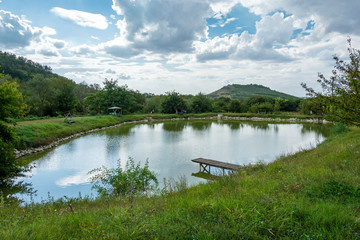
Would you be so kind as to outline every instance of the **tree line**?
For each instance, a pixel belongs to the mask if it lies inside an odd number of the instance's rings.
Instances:
[[[214,99],[209,98],[204,94],[200,93],[194,96],[192,95],[182,95],[174,91],[166,93],[166,95],[154,96],[156,95],[148,96],[144,110],[145,112],[149,112],[153,110],[156,112],[169,113],[183,112],[192,113],[202,113],[211,112],[222,113],[226,112],[241,113],[251,112],[252,113],[270,113],[284,111],[298,111],[301,99],[290,99],[274,98],[263,96],[259,96],[255,95],[246,99],[232,99],[228,97],[221,97]]]
[[[247,112],[251,112],[256,113],[261,112],[298,111],[299,107],[300,99],[285,99],[260,96],[254,96],[244,100],[233,99],[222,97],[216,99],[212,99],[201,93],[195,96],[189,95],[182,95],[174,91],[161,95],[147,94],[143,94],[138,91],[132,90],[126,86],[119,86],[117,80],[109,79],[105,79],[101,88],[99,84],[88,84],[85,82],[78,84],[71,80],[53,73],[51,67],[45,66],[22,57],[17,57],[16,55],[4,52],[0,52],[0,71],[2,75],[0,79],[0,83],[5,82],[16,82],[27,106],[27,116],[55,116],[62,115],[67,112],[82,114],[108,114],[108,108],[115,106],[121,107],[124,114],[131,113],[148,113],[152,112],[161,113],[169,113],[184,112],[193,113],[216,112],[234,112],[238,113]]]

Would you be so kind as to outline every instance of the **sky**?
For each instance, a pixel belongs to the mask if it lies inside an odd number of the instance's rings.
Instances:
[[[344,60],[348,59],[347,40],[350,36],[354,48],[360,49],[360,0],[313,0],[309,1],[297,0],[127,0],[0,0],[0,50],[22,56],[52,68],[53,72],[78,82],[103,84],[104,79],[117,79],[120,85],[126,85],[131,89],[146,93],[163,94],[167,92],[174,91],[184,94],[210,93],[228,84],[261,84],[275,90],[301,97],[307,92],[299,85],[303,82],[319,90],[317,82],[319,72],[330,78],[335,61],[331,58],[335,55]]]

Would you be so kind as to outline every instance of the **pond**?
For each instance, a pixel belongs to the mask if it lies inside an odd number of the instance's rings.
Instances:
[[[24,184],[28,184],[37,193],[33,194],[16,193],[15,197],[26,202],[40,202],[63,197],[96,196],[96,192],[92,190],[88,172],[93,169],[103,166],[110,167],[116,167],[118,160],[123,168],[130,156],[136,163],[141,162],[142,167],[147,159],[150,169],[157,173],[158,181],[162,182],[164,178],[177,180],[184,177],[189,185],[195,185],[206,180],[191,175],[199,171],[199,165],[190,161],[192,159],[202,157],[235,164],[246,165],[261,162],[268,163],[273,161],[279,156],[314,147],[325,139],[327,131],[325,125],[313,124],[288,124],[257,122],[223,121],[204,121],[179,121],[159,122],[144,124],[131,124],[105,130],[77,138],[63,144],[49,151],[25,157],[24,160],[31,162],[32,169],[23,178],[17,179]]]

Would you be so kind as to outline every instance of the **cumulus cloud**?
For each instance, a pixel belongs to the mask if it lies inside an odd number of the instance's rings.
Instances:
[[[133,44],[126,40],[122,38],[115,38],[114,40],[106,42],[106,43],[100,45],[99,48],[106,52],[108,54],[112,55],[116,57],[125,58],[130,58],[140,54],[142,52],[135,48],[134,48]]]
[[[330,0],[326,1],[320,0],[307,1],[299,0],[278,0],[274,1],[260,0],[255,1],[251,0],[240,0],[241,4],[249,9],[254,13],[260,15],[265,15],[276,10],[283,10],[300,18],[306,17],[310,19],[317,19],[316,24],[321,23],[325,29],[325,32],[329,33],[333,31],[345,34],[360,34],[360,19],[358,16],[358,11],[360,8],[360,1],[356,0],[341,1],[335,0]]]
[[[57,7],[53,7],[50,11],[56,15],[62,18],[67,19],[72,21],[78,25],[85,27],[90,27],[99,29],[103,30],[107,29],[108,25],[107,19],[103,15],[90,13],[76,10],[70,10]]]
[[[267,60],[271,59],[275,61],[286,61],[291,59],[287,56],[276,50],[276,46],[286,45],[290,40],[294,29],[293,22],[293,18],[291,17],[284,18],[284,14],[279,12],[270,16],[266,16],[256,23],[256,34],[250,34],[245,30],[241,35],[235,34],[223,37],[216,37],[203,42],[198,42],[195,44],[197,51],[197,59],[202,62],[210,60],[218,60],[232,58],[236,58],[256,60]]]
[[[240,0],[210,0],[210,6],[214,13],[214,18],[219,18],[220,20],[222,16],[226,16],[232,9],[232,8],[238,4],[239,4]]]
[[[56,49],[63,49],[67,46],[67,42],[63,40],[51,38],[49,36],[48,38],[47,36],[46,41],[53,45]]]
[[[189,52],[193,50],[192,45],[193,41],[206,37],[207,26],[206,25],[206,19],[210,14],[211,10],[207,1],[199,0],[184,0],[164,1],[160,0],[146,1],[113,0],[113,9],[119,14],[123,16],[123,20],[117,23],[118,28],[122,29],[122,34],[131,43],[133,48],[140,51],[163,52]]]
[[[43,32],[40,28],[33,28],[30,24],[30,22],[11,13],[6,11],[0,10],[0,47],[9,49],[28,46],[31,44],[31,41],[38,39]]]
[[[63,50],[68,44],[67,42],[63,40],[57,39],[44,35],[42,35],[39,40],[40,41],[34,42],[28,48],[28,50],[35,50],[36,54],[42,55],[46,57],[52,57],[61,56],[59,50]]]

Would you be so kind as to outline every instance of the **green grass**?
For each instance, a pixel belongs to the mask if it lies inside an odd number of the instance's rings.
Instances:
[[[24,149],[32,147],[37,147],[49,144],[60,138],[63,138],[78,133],[98,128],[115,125],[120,123],[143,120],[147,117],[151,117],[155,119],[187,118],[192,117],[196,118],[209,117],[216,117],[218,113],[205,113],[203,114],[186,114],[182,115],[170,114],[149,114],[127,115],[116,117],[108,115],[98,116],[76,117],[74,119],[76,124],[69,124],[64,122],[64,118],[52,118],[38,119],[30,121],[29,120],[20,122],[15,126],[15,130],[19,138],[16,148],[19,149]],[[306,116],[300,115],[293,113],[267,114],[253,114],[245,113],[241,114],[225,113],[222,115],[232,117],[244,117],[248,118],[255,117],[259,117],[272,119],[279,118],[285,119],[294,118],[302,119],[309,118]]]
[[[138,197],[131,201],[127,198],[105,198],[92,201],[87,199],[72,199],[22,207],[2,203],[0,210],[0,239],[359,239],[360,231],[360,128],[355,128],[350,131],[331,136],[315,149],[305,151],[289,156],[285,156],[268,165],[262,165],[244,170],[233,176],[221,178],[220,180],[186,189],[182,188],[177,192],[169,192],[151,197]]]

